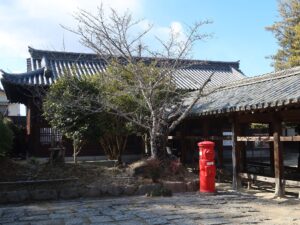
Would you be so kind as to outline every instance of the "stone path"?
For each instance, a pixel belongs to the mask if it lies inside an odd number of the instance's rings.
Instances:
[[[101,199],[91,200],[85,199],[53,202],[33,203],[26,205],[8,205],[0,206],[0,224],[7,225],[70,225],[85,224],[92,225],[96,224],[119,225],[162,224],[176,224],[180,225],[197,224],[211,225],[230,224],[300,224],[300,204],[294,204],[285,210],[296,210],[299,214],[280,216],[279,221],[274,212],[275,208],[282,207],[276,203],[271,203],[265,200],[259,200],[251,195],[226,192],[220,192],[216,195],[211,196],[201,195],[197,193],[179,194],[169,198],[149,198],[140,196],[121,198]]]

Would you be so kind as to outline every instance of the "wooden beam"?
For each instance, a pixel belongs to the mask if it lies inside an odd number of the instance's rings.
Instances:
[[[275,178],[271,177],[269,177],[258,175],[247,173],[239,173],[239,176],[244,179],[247,179],[253,181],[259,181],[271,183],[275,183]],[[283,182],[287,185],[293,186],[300,187],[300,181],[288,180],[284,180]]]
[[[206,136],[208,137],[200,136],[194,136],[188,135],[190,136],[184,136],[185,139],[197,140],[201,141],[204,140],[219,141],[227,140],[231,140],[231,138],[227,138],[220,136]],[[178,136],[168,136],[169,141],[170,140],[179,139],[182,137]]]
[[[274,160],[275,180],[275,196],[278,197],[283,197],[284,195],[284,191],[283,172],[283,163],[282,146],[280,142],[280,135],[282,131],[282,128],[280,119],[278,117],[274,116],[272,126],[273,124],[274,149]]]
[[[274,141],[274,137],[272,136],[238,136],[237,139],[238,142],[254,142],[258,141],[265,142],[272,142]],[[300,135],[296,135],[298,136],[280,136],[280,141],[287,142],[299,142],[300,140]]]
[[[270,113],[256,113],[254,114],[244,114],[238,115],[238,118],[237,118],[240,123],[267,123],[272,121],[272,118],[270,117]]]
[[[297,142],[299,142],[300,140],[300,135],[296,135],[298,136],[280,136],[280,141]]]
[[[254,142],[258,141],[265,142],[272,142],[274,140],[273,136],[238,136],[237,139],[238,142]]]
[[[300,121],[300,109],[290,109],[288,110],[280,111],[280,115],[283,120],[286,121],[292,122],[293,121]]]

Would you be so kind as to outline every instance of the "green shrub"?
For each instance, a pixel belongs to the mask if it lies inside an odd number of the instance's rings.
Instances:
[[[13,136],[13,132],[10,128],[6,119],[2,118],[0,118],[0,157],[3,157],[7,155],[8,153],[12,148],[14,135]]]

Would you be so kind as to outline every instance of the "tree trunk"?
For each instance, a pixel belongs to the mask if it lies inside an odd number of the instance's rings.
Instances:
[[[118,139],[118,143],[119,143],[117,147],[118,147],[117,152],[117,161],[118,165],[122,165],[123,161],[122,160],[122,155],[126,147],[127,143],[128,136],[117,136],[116,139]]]
[[[80,152],[83,144],[84,144],[84,141],[75,139],[73,139],[73,161],[76,165],[77,163],[77,156]]]
[[[164,159],[166,156],[166,151],[167,135],[162,133],[155,133],[157,134],[151,134],[150,137],[151,157],[153,158],[158,159]]]
[[[146,156],[150,155],[149,149],[148,145],[149,147],[149,140],[148,133],[144,133],[142,136],[142,137],[144,144],[144,152]]]
[[[112,160],[117,160],[117,164],[119,165],[122,164],[122,154],[125,148],[126,148],[127,140],[128,136],[114,135],[107,135],[109,134],[105,135],[100,138],[100,144],[108,158]]]
[[[77,160],[78,148],[77,141],[75,140],[73,140],[73,160],[74,164],[77,164]]]

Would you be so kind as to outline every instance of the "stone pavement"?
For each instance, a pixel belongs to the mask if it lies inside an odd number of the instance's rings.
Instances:
[[[282,224],[272,216],[274,215],[263,212],[263,208],[279,207],[277,203],[271,203],[265,200],[260,200],[251,195],[245,194],[238,194],[230,192],[219,192],[218,194],[211,196],[192,193],[178,194],[172,197],[162,198],[148,198],[143,196],[103,199],[83,199],[64,201],[24,204],[20,205],[0,205],[0,224],[7,225],[66,225],[89,224],[87,225],[102,224],[112,225],[115,224],[121,225],[160,224],[176,224],[180,225],[191,224],[203,224],[208,225],[229,224]],[[299,217],[288,215],[280,221],[285,221],[283,224],[300,224],[300,204],[295,204],[293,210],[299,211]]]

